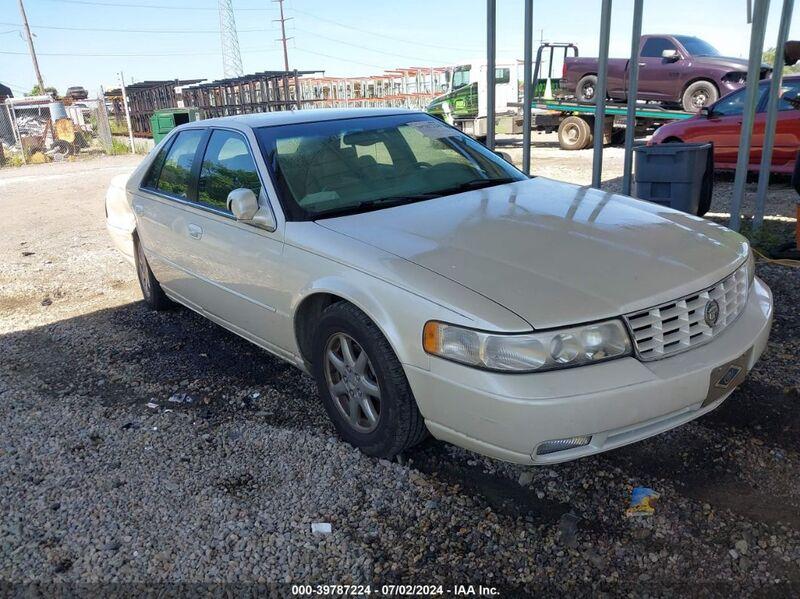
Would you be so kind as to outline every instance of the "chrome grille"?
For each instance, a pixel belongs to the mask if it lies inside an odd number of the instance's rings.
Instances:
[[[746,304],[748,288],[748,267],[746,262],[733,273],[715,285],[702,291],[656,307],[626,315],[625,318],[632,336],[637,354],[640,359],[647,361],[660,359],[689,349],[709,341],[724,330],[737,319]],[[719,315],[713,327],[708,325],[705,319],[706,306],[715,299],[719,307]]]

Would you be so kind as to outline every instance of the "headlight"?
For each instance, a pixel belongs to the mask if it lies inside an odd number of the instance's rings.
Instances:
[[[747,73],[742,71],[733,71],[727,73],[723,75],[722,80],[729,83],[739,85],[745,84],[747,76]]]
[[[621,321],[616,319],[596,323],[554,330],[524,334],[496,334],[465,328],[436,321],[427,321],[423,333],[423,347],[427,353],[468,365],[489,370],[508,372],[535,372],[576,366],[599,362],[631,354],[631,343],[627,332]]]

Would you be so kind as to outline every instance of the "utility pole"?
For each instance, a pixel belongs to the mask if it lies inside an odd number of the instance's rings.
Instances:
[[[292,17],[287,18],[284,16],[283,5],[283,0],[272,0],[279,4],[280,18],[273,20],[281,23],[281,33],[282,37],[277,40],[282,42],[283,48],[285,71],[289,71],[288,53],[287,46],[287,41],[292,38],[286,38],[285,22]]]
[[[123,99],[123,104],[125,112],[130,146],[130,150],[131,154],[135,154],[135,150],[133,133],[128,100],[126,90],[124,74],[121,70],[119,74],[121,86],[121,90]]]
[[[19,7],[25,31],[28,46],[37,79],[37,81],[41,94],[45,94],[43,79],[40,71],[36,54],[26,14],[23,3],[23,0],[19,0]]]

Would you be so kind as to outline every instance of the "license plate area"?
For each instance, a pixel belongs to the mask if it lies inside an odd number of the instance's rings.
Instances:
[[[752,348],[738,358],[720,366],[711,371],[708,393],[702,405],[704,407],[716,401],[730,392],[743,382],[747,374],[751,356]]]

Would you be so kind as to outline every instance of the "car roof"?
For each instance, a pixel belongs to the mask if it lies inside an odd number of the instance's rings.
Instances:
[[[398,108],[338,108],[334,109],[313,109],[278,111],[212,118],[193,122],[188,125],[201,126],[225,126],[254,128],[272,126],[364,117],[397,115],[418,113],[425,114],[421,111]]]

